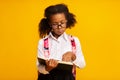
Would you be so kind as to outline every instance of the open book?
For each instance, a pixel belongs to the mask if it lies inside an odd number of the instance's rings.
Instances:
[[[58,60],[58,64],[56,68],[56,69],[65,70],[67,70],[72,71],[73,65],[73,63],[71,62],[59,61]],[[42,65],[46,65],[45,60],[47,59],[39,58],[38,57],[38,62]]]

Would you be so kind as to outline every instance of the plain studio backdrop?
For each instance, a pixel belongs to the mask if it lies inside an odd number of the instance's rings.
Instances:
[[[68,5],[70,12],[74,13],[76,15],[77,23],[74,28],[73,27],[70,31],[68,28],[67,33],[76,36],[80,39],[83,53],[85,57],[86,63],[86,67],[83,69],[77,69],[77,80],[120,80],[120,1],[118,0],[0,0],[0,80],[36,80],[37,78],[37,69],[36,65],[37,53],[37,47],[39,38],[38,29],[38,24],[41,18],[43,18],[44,9],[48,6],[52,4],[60,3],[64,3]]]

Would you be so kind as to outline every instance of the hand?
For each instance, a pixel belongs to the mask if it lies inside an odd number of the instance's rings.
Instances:
[[[45,69],[48,71],[50,71],[56,67],[57,67],[58,61],[53,59],[49,59],[51,60],[46,60],[46,65]]]
[[[67,53],[63,54],[62,59],[62,61],[70,62],[75,60],[76,59],[76,55],[72,52],[65,52]]]

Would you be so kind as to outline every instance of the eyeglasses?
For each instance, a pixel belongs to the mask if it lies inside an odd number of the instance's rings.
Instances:
[[[50,24],[52,25],[49,25],[55,29],[60,28],[65,28],[66,26],[67,21],[62,21],[62,22]]]

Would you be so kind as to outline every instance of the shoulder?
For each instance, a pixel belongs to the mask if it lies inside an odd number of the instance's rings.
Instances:
[[[69,39],[70,38],[72,38],[76,41],[79,41],[79,38],[76,36],[68,34]]]
[[[71,38],[73,38],[76,44],[80,44],[80,41],[78,37],[77,36],[69,35],[67,35]]]
[[[74,41],[79,41],[79,38],[75,36],[72,37],[76,40]]]
[[[43,45],[45,39],[49,38],[47,35],[46,37],[39,39],[38,43],[39,45]]]

